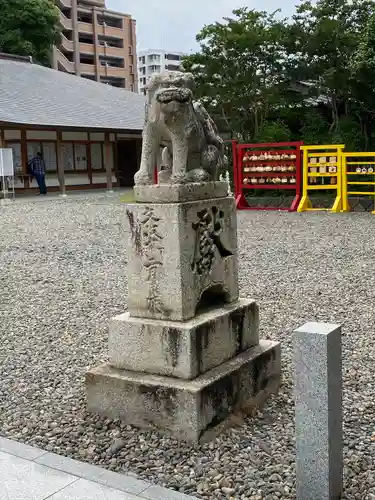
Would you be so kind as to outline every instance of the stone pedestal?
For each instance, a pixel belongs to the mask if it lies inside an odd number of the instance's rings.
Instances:
[[[238,298],[236,213],[233,198],[225,196],[224,183],[219,182],[195,185],[142,186],[135,189],[135,196],[140,202],[127,206],[126,214],[130,229],[128,247],[128,312],[112,319],[109,328],[109,363],[89,371],[86,376],[88,410],[144,428],[155,428],[170,433],[178,438],[196,441],[208,430],[225,420],[234,412],[250,410],[261,405],[270,393],[277,391],[280,380],[280,347],[277,343],[259,340],[259,310],[254,300]]]
[[[131,230],[131,237],[128,242],[128,309],[131,316],[158,319],[183,321],[194,317],[199,309],[205,310],[206,301],[212,301],[216,304],[230,303],[238,300],[237,261],[237,230],[236,215],[233,198],[221,198],[173,203],[131,204],[127,206],[126,213]],[[215,233],[211,238],[210,233]]]
[[[112,319],[109,330],[109,360],[112,367],[129,370],[152,373],[186,379],[193,379],[238,354],[259,343],[258,326],[258,306],[253,300],[243,299],[200,314],[190,320],[183,322],[153,320],[133,317],[126,313]]]

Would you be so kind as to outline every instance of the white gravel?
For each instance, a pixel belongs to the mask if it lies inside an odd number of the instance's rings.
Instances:
[[[248,419],[243,425],[227,431],[214,442],[198,446],[188,446],[150,432],[142,432],[118,423],[85,414],[84,375],[87,368],[105,361],[107,356],[107,325],[110,317],[124,311],[126,304],[126,288],[124,240],[129,237],[126,225],[125,205],[120,203],[118,194],[111,198],[98,195],[40,202],[23,202],[0,208],[0,434],[61,454],[123,472],[130,472],[150,481],[203,498],[294,499],[294,463],[293,408],[291,380],[291,333],[295,327],[312,320],[344,323],[345,493],[343,499],[375,500],[375,390],[374,386],[375,356],[374,328],[375,270],[375,217],[368,214],[350,214],[251,212],[239,212],[240,283],[242,295],[257,299],[261,307],[261,335],[282,341],[284,380],[282,390],[255,420]]]

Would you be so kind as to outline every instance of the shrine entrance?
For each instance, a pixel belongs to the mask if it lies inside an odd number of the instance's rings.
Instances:
[[[118,177],[119,187],[133,187],[134,183],[134,175],[139,168],[141,152],[142,142],[141,138],[118,140],[117,145],[117,159]]]

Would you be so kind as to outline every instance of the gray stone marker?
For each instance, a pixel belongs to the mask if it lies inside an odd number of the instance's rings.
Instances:
[[[259,339],[259,307],[253,300],[238,296],[237,220],[234,199],[228,195],[228,183],[218,181],[219,170],[226,162],[222,141],[212,120],[202,105],[192,101],[192,76],[181,73],[167,73],[154,76],[150,82],[143,140],[141,166],[135,177],[135,203],[127,205],[125,213],[129,226],[128,250],[128,311],[112,319],[109,326],[109,362],[86,373],[87,404],[89,410],[139,427],[163,430],[180,439],[198,441],[206,431],[226,420],[234,411],[250,411],[263,404],[268,395],[277,391],[280,383],[280,343]],[[152,184],[154,164],[163,166],[157,185]],[[160,144],[165,147],[160,159]]]
[[[342,363],[341,326],[337,325],[311,322],[304,325],[294,332],[294,380],[295,402],[296,454],[296,478],[297,500],[337,500],[341,498],[343,469],[342,404]]]

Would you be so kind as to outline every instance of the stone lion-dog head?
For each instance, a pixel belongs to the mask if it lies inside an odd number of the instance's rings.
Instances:
[[[155,113],[154,119],[160,119],[160,110],[164,115],[174,114],[193,106],[193,97],[194,84],[193,75],[189,73],[175,72],[167,72],[159,74],[153,74],[147,87],[148,91],[148,98],[149,110]]]

